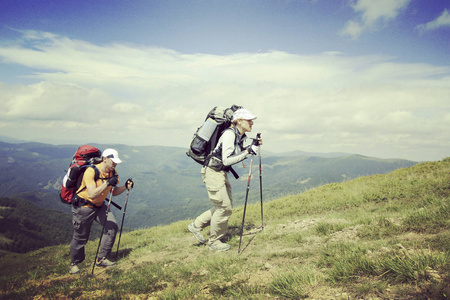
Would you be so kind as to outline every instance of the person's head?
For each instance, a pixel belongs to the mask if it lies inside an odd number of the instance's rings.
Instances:
[[[254,121],[257,117],[250,113],[251,112],[246,109],[243,108],[236,110],[233,115],[232,121],[235,127],[237,127],[239,131],[243,134],[246,132],[251,132],[253,124],[253,119]]]
[[[103,160],[105,164],[105,171],[108,172],[112,171],[116,166],[118,164],[122,162],[120,158],[119,157],[118,152],[114,149],[109,148],[105,150],[104,150],[102,154]]]

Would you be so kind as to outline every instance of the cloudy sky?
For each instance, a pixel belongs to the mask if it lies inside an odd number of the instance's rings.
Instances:
[[[0,136],[57,144],[76,144],[93,143],[139,145],[157,145],[187,147],[192,135],[210,109],[215,106],[242,105],[258,116],[250,137],[261,131],[265,150],[277,152],[300,150],[312,152],[345,152],[385,158],[403,158],[417,161],[438,160],[450,156],[450,0],[442,0],[133,0],[0,0],[0,119]]]

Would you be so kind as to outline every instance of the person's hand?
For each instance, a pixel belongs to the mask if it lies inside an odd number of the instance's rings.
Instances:
[[[118,176],[115,176],[111,177],[109,180],[108,178],[107,185],[107,186],[111,186],[115,187],[117,185],[118,181]]]
[[[126,183],[125,185],[128,190],[132,189],[134,187],[134,183],[132,179],[133,178],[129,178],[126,182]]]
[[[250,145],[247,149],[249,154],[256,155],[258,154],[258,147],[255,145],[254,144]]]
[[[263,144],[262,139],[263,138],[258,138],[253,140],[253,145],[258,146]]]

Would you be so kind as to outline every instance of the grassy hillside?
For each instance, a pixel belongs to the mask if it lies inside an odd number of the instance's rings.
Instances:
[[[256,204],[248,207],[242,249],[238,254],[239,230],[242,219],[243,207],[235,208],[229,226],[229,239],[232,249],[224,253],[211,252],[204,246],[199,246],[186,228],[190,220],[127,233],[122,236],[117,266],[107,270],[95,268],[94,277],[89,277],[98,242],[89,242],[87,249],[87,261],[81,265],[81,275],[72,276],[68,275],[69,245],[48,247],[26,254],[12,254],[2,257],[0,263],[0,299],[61,298],[86,299],[367,299],[447,299],[450,295],[450,233],[449,228],[450,162],[449,158],[439,162],[422,163],[409,168],[396,170],[386,175],[374,175],[345,182],[329,184],[295,195],[264,203],[264,231],[253,230],[261,223],[260,206]]]

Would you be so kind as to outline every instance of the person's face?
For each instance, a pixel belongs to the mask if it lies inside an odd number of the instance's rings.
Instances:
[[[114,170],[117,164],[113,162],[111,158],[106,158],[105,161],[105,170],[106,172],[110,172]]]
[[[241,120],[241,126],[244,131],[244,133],[247,132],[251,132],[253,124],[253,121],[251,120],[243,120],[245,119]]]

